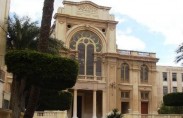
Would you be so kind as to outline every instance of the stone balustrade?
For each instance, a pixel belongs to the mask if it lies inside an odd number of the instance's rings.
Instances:
[[[67,115],[67,111],[36,111],[33,118],[68,118]],[[0,108],[0,118],[11,118],[11,110],[7,110],[3,109]],[[23,113],[22,113],[20,118],[23,118]]]
[[[127,55],[136,56],[147,57],[151,57],[156,58],[156,54],[155,53],[145,52],[136,51],[126,50],[117,50],[120,55]]]
[[[183,118],[183,114],[124,114],[124,117],[122,118]]]
[[[67,111],[36,111],[34,115],[34,118],[67,118]]]

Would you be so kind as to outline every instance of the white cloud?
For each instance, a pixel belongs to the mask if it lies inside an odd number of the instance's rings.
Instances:
[[[182,24],[183,18],[183,10],[182,3],[183,5],[183,0],[90,0],[96,3],[104,6],[108,6],[112,7],[112,8],[111,12],[129,16],[130,17],[134,19],[139,23],[148,27],[150,31],[154,32],[158,32],[164,35],[165,39],[165,44],[179,44],[182,42],[183,36],[183,22]],[[43,2],[45,0],[12,0],[11,3],[11,12],[14,11],[19,15],[24,16],[22,15],[27,15],[31,17],[34,20],[40,20],[36,18],[41,18],[42,14],[42,10]],[[62,5],[62,0],[55,0],[55,11],[56,11],[58,7]],[[126,20],[123,18],[119,18],[121,17],[116,16],[116,19],[121,23],[122,23]],[[71,0],[74,1],[83,1],[81,0]]]
[[[11,0],[11,3],[10,12],[14,12],[20,16],[27,16],[25,15],[29,16],[34,20],[38,20],[40,19],[37,19],[41,17],[43,2],[43,0]]]
[[[100,5],[107,6],[108,6],[112,8],[110,12],[113,14],[118,14],[125,15],[135,20],[143,26],[148,27],[149,31],[154,32],[160,33],[165,37],[165,41],[164,43],[165,45],[172,44],[176,45],[182,43],[183,41],[183,10],[182,3],[183,5],[183,0],[90,0]],[[26,15],[30,16],[33,20],[41,20],[42,12],[43,0],[11,0],[11,7],[10,11],[12,12],[16,12],[17,14],[21,16]],[[133,36],[129,35],[133,33],[133,29],[127,28],[125,32],[122,32],[117,29],[117,40],[118,48],[122,49],[139,50],[144,50],[146,45],[145,44],[142,40]],[[55,13],[59,6],[62,6],[62,1],[64,0],[55,0]],[[123,24],[127,19],[121,17],[117,15],[115,15],[117,21],[118,21]],[[162,64],[170,64],[168,58],[162,62],[164,63]],[[170,55],[169,57],[172,61],[175,56],[175,55]],[[70,0],[73,1],[83,1],[81,0]]]
[[[115,16],[115,20],[119,22],[117,23],[124,23],[126,21],[125,18],[120,18],[122,17]]]
[[[42,14],[43,4],[44,0],[11,0],[11,4],[10,11],[11,12],[13,13],[14,11],[17,15],[22,16],[28,16],[32,18],[34,20],[41,20],[42,16]],[[56,12],[58,7],[61,6],[62,6],[62,0],[55,0],[54,7],[54,12]]]
[[[118,30],[117,33],[117,39],[118,49],[133,50],[141,50],[141,51],[145,49],[145,43],[141,40],[140,39],[133,36],[128,35],[129,33],[129,29],[131,33],[132,29],[131,31],[130,28],[127,28],[126,32],[123,32]]]
[[[112,12],[124,15],[126,15],[134,19],[138,22],[148,27],[149,27],[150,31],[162,33],[164,35],[165,39],[165,44],[179,44],[182,42],[183,36],[183,22],[182,24],[183,18],[183,10],[182,3],[183,5],[183,0],[119,0],[108,0],[110,1],[102,0],[91,0],[102,5],[112,6]]]

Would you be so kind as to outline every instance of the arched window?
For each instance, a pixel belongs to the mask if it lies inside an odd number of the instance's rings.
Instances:
[[[129,82],[129,65],[127,63],[123,63],[122,65],[121,63],[121,80],[124,82]]]
[[[143,83],[147,83],[148,81],[148,67],[146,65],[142,65],[141,68],[140,74],[141,82]]]
[[[98,60],[98,57],[96,63],[96,68],[94,69],[94,55],[96,52],[98,53],[102,51],[102,46],[100,38],[94,33],[90,31],[84,30],[83,30],[74,34],[71,40],[70,41],[70,49],[74,51],[78,51],[79,69],[79,74],[82,75],[94,75],[94,71],[95,69],[96,71],[96,76],[101,76],[101,61]]]
[[[93,74],[94,68],[94,46],[92,44],[88,44],[90,45],[87,45],[87,51],[86,62],[86,66],[87,70],[86,68],[87,72],[87,75],[93,75],[94,73]]]
[[[99,56],[96,61],[96,76],[102,76],[101,74],[102,68],[102,64],[101,66],[102,62],[102,60]]]

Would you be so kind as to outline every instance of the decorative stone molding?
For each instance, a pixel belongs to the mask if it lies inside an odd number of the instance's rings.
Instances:
[[[110,68],[113,70],[115,66],[116,65],[110,65]]]
[[[98,9],[95,7],[89,4],[83,4],[79,5],[77,9],[79,9],[77,11],[77,15],[82,16],[92,17],[96,18],[100,17],[98,15]]]
[[[61,24],[65,23],[65,20],[64,20],[61,19],[57,21]]]
[[[109,29],[112,31],[114,31],[116,27],[115,26],[114,24],[109,24]]]
[[[98,10],[96,10],[98,9],[93,6],[89,4],[81,4],[80,6],[79,4],[78,11],[80,12],[94,14],[96,14]]]

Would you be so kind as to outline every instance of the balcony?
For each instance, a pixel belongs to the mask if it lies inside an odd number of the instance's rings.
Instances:
[[[137,56],[142,57],[151,57],[156,58],[156,53],[142,52],[138,51],[124,50],[117,50],[118,54],[123,55]]]
[[[78,79],[81,80],[94,81],[105,81],[105,77],[99,76],[85,75],[78,75]]]

